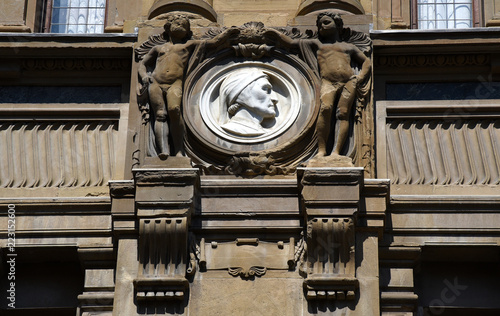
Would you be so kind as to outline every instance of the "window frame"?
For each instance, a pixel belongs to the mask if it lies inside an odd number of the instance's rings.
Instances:
[[[481,18],[481,1],[477,0],[472,0],[472,28],[481,27],[482,23]],[[412,0],[411,5],[411,28],[414,29],[419,29],[418,26],[418,3],[417,5],[418,0]],[[442,29],[433,29],[436,30],[444,30]]]
[[[52,19],[53,0],[38,0],[37,7],[41,8],[40,15],[40,20],[38,28],[39,28],[38,32],[43,33],[51,33]],[[97,34],[101,34],[106,33],[105,29],[106,29],[108,17],[108,10],[109,0],[105,0],[104,16],[103,27],[103,33],[94,33]],[[93,33],[76,33],[79,34],[95,34]],[[55,34],[69,34],[67,33],[52,33]]]

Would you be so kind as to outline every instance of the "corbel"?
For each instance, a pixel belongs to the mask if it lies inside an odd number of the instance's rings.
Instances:
[[[307,249],[304,288],[305,295],[308,300],[354,300],[359,287],[359,282],[355,275],[355,232],[356,220],[360,205],[361,193],[363,186],[363,168],[346,167],[342,168],[301,168],[298,172],[301,190],[302,205],[307,226],[306,231],[306,239]]]
[[[139,237],[138,244],[139,259],[138,276],[134,281],[135,293],[138,302],[184,300],[188,296],[189,284],[186,275],[193,274],[195,270],[193,266],[196,262],[191,260],[189,230],[191,215],[194,211],[199,183],[198,169],[186,168],[141,168],[133,170],[136,188],[135,203],[137,215]]]

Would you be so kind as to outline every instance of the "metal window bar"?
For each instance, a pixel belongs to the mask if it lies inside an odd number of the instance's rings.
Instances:
[[[101,33],[104,31],[105,7],[106,2],[97,0],[54,0],[52,5],[51,32],[56,33]]]
[[[418,0],[417,4],[418,20],[418,29],[425,29],[462,28],[470,28],[473,24],[473,15],[472,0],[442,0],[440,1]],[[461,16],[457,18],[458,9]]]

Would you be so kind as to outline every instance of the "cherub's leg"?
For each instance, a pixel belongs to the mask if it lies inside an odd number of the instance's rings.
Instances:
[[[331,128],[331,119],[334,106],[334,102],[338,89],[334,85],[329,82],[323,81],[321,88],[320,97],[320,111],[317,122],[316,127],[317,134],[318,138],[318,156],[326,156],[327,154],[326,148]]]
[[[340,154],[340,152],[344,146],[346,139],[347,141],[349,130],[349,122],[350,114],[354,101],[356,94],[355,92],[356,88],[356,80],[352,80],[347,82],[342,90],[340,98],[338,103],[336,115],[337,121],[336,123],[338,127],[337,130],[336,140],[334,145],[333,154]]]
[[[155,140],[155,144],[157,148],[159,158],[165,159],[170,153],[168,141],[169,127],[167,121],[167,113],[165,104],[164,99],[164,94],[162,88],[156,83],[154,82],[150,84],[148,91],[149,91],[149,96],[150,104],[155,114],[154,131]]]
[[[169,89],[167,92],[167,105],[168,113],[170,117],[170,123],[171,127],[170,131],[172,135],[173,147],[173,153],[177,156],[184,156],[184,136],[185,132],[184,123],[182,115],[181,103],[182,101],[182,80],[177,80]]]

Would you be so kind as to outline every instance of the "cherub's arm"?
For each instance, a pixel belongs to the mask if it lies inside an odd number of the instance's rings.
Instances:
[[[289,49],[289,48],[296,47],[300,45],[300,43],[303,43],[311,46],[317,48],[321,45],[321,42],[317,39],[294,39],[274,29],[270,28],[264,32],[264,37],[272,41],[278,42],[280,44]]]
[[[231,27],[213,38],[208,40],[205,42],[207,46],[218,46],[222,44],[228,40],[231,36],[234,36],[240,33],[240,32],[239,28],[235,27]]]
[[[158,56],[157,47],[153,47],[144,57],[142,61],[139,63],[138,70],[139,77],[141,78],[141,82],[144,84],[151,83],[152,81],[151,76],[148,72],[148,66],[156,62],[157,56]]]
[[[352,55],[356,62],[357,62],[362,65],[361,66],[361,70],[359,74],[359,81],[357,82],[364,82],[365,80],[369,75],[371,70],[371,60],[365,56],[361,50],[354,45],[353,46]]]
[[[299,40],[290,38],[290,37],[274,29],[268,28],[264,33],[264,37],[269,39],[273,41],[276,41],[284,45],[285,47],[290,48],[294,46],[298,46],[299,44]]]

